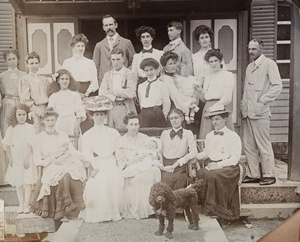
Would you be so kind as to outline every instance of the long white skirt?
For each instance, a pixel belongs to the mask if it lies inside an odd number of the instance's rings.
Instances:
[[[123,191],[124,179],[121,175],[120,171],[116,164],[115,158],[116,157],[112,156],[108,158],[102,158],[98,157],[96,161],[99,171],[97,175],[93,178],[91,178],[87,181],[85,189],[83,196],[86,207],[78,216],[86,221],[84,222],[89,222],[94,223],[106,221],[117,221],[122,219],[121,215],[121,211],[123,207]]]

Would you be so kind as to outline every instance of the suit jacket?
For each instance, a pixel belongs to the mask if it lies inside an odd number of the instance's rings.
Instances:
[[[271,115],[269,104],[276,99],[276,98],[280,93],[282,89],[282,82],[277,64],[272,60],[268,58],[263,55],[260,63],[256,66],[254,62],[252,62],[247,66],[244,87],[244,92],[243,97],[241,103],[241,111],[243,118],[248,117],[252,119],[258,119],[267,117]]]
[[[99,87],[101,83],[104,75],[104,74],[112,69],[112,66],[110,58],[110,53],[111,53],[107,37],[106,36],[103,40],[96,44],[93,55],[93,60],[95,63],[97,69],[98,75]],[[133,58],[133,56],[135,52],[134,48],[130,40],[124,38],[119,35],[118,35],[116,40],[113,46],[113,49],[118,48],[122,49],[125,55],[125,60],[124,65],[127,67],[131,66]]]
[[[124,68],[123,77],[123,83],[127,83],[121,88],[116,90],[114,90],[113,76],[113,69],[105,73],[100,87],[99,90],[99,96],[103,95],[107,97],[113,101],[115,101],[116,97],[121,97],[126,98],[124,102],[127,108],[128,112],[132,111],[136,112],[136,108],[135,107],[133,98],[136,97],[137,75],[136,73],[125,67],[122,68]]]
[[[190,70],[190,75],[193,75],[193,68],[192,59],[192,55],[191,51],[187,48],[183,41],[181,41],[175,46],[174,50],[171,50],[171,46],[172,47],[170,43],[164,47],[163,52],[170,51],[170,50],[175,53],[179,56],[179,63],[186,62],[189,67],[191,71]],[[180,74],[179,72],[178,74]]]

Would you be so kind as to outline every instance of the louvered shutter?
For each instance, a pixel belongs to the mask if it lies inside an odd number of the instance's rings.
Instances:
[[[276,58],[276,38],[277,40],[276,31],[276,23],[277,19],[276,15],[277,11],[276,0],[253,0],[251,8],[251,31],[250,35],[252,39],[253,38],[259,37],[263,40],[264,44],[264,54],[268,57],[275,60]]]
[[[3,58],[2,54],[3,52],[11,47],[15,47],[15,32],[14,27],[15,29],[14,18],[14,12],[13,8],[8,0],[4,0],[0,1],[0,73],[6,70],[7,66],[4,59]]]

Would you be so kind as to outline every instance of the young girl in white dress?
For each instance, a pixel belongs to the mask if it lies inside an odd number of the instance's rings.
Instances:
[[[29,111],[30,111],[29,107],[23,104],[20,104],[13,110],[10,124],[11,124],[7,130],[6,134],[3,140],[3,144],[9,158],[9,164],[5,179],[7,183],[11,184],[12,186],[16,186],[17,195],[19,203],[18,213],[30,213],[29,204],[32,188],[32,186],[37,182],[37,169],[33,161],[33,156],[32,152],[35,136],[35,130],[32,124],[27,123],[28,115]]]
[[[78,136],[81,134],[80,127],[80,123],[86,119],[86,113],[79,93],[69,89],[69,86],[73,86],[75,81],[69,71],[63,69],[59,69],[52,77],[54,81],[51,85],[48,93],[49,99],[48,107],[53,107],[55,111],[60,115],[57,120],[55,129],[58,131],[63,131],[70,136]]]

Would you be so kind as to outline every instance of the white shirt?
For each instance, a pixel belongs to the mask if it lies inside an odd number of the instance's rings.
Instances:
[[[158,79],[152,83],[151,84],[148,97],[145,97],[147,87],[149,83],[149,81],[148,80],[139,85],[138,90],[138,96],[141,108],[147,108],[156,106],[160,106],[162,105],[163,112],[166,118],[170,109],[171,103],[169,98],[169,94],[168,89],[165,83],[164,83]]]
[[[171,49],[172,50],[176,49],[175,48],[175,46],[176,46],[182,41],[180,37],[172,41],[170,41]]]
[[[220,161],[216,163],[221,167],[236,165],[240,161],[242,147],[240,138],[238,134],[230,130],[225,126],[220,131],[224,132],[223,136],[219,135],[215,135],[213,130],[207,134],[205,144],[205,148],[203,152],[197,154],[196,158],[199,160],[208,158],[214,161]]]
[[[97,76],[97,70],[94,62],[91,60],[83,56],[81,57],[75,54],[74,55],[74,56],[65,60],[63,63],[62,68],[67,69],[72,75],[75,81],[80,82],[86,82],[90,81],[91,82],[87,90],[89,93],[92,92],[97,91],[99,87]]]
[[[232,100],[235,81],[234,82],[234,77],[232,73],[228,71],[222,70],[216,73],[211,73],[208,78],[205,78],[204,87],[203,86],[204,98],[207,100],[215,100],[215,99],[219,100],[219,101],[209,108],[211,112],[224,109],[224,106],[228,105]]]
[[[114,85],[113,86],[113,90],[115,91],[122,88],[124,84],[125,83],[123,83],[125,79],[124,78],[124,65],[121,70],[118,71],[114,70],[113,71],[113,81]]]

